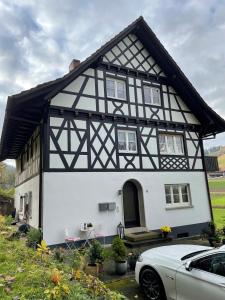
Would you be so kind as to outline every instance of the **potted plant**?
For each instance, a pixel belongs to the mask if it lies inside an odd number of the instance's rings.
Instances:
[[[89,228],[89,229],[93,227],[93,224],[91,223],[87,223],[87,228]]]
[[[172,231],[170,226],[166,225],[164,227],[163,225],[160,229],[164,238],[167,238],[168,234]]]
[[[98,276],[99,272],[100,268],[101,269],[103,261],[103,248],[100,242],[96,240],[93,240],[91,244],[90,248],[88,252],[88,256],[89,262],[87,266],[86,267],[86,272],[94,276]]]
[[[139,255],[138,253],[137,253],[132,252],[128,253],[128,262],[130,270],[133,270],[131,271],[135,270],[136,263]]]
[[[208,240],[210,246],[213,247],[218,247],[221,243],[221,235],[223,235],[223,229],[220,233],[220,230],[216,230],[216,227],[214,223],[213,222],[209,222],[208,227],[208,229],[206,229],[202,230],[203,236],[205,236]]]
[[[117,274],[119,275],[123,275],[126,273],[127,269],[127,262],[126,257],[127,259],[127,253],[125,245],[123,241],[118,237],[120,236],[116,236],[113,241],[112,244],[112,248],[113,256],[115,263],[115,269]]]

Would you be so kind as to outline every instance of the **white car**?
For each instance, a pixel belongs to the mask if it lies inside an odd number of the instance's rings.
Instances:
[[[204,246],[192,245],[173,245],[171,246],[165,246],[151,249],[144,252],[139,256],[135,270],[135,277],[137,282],[143,291],[147,299],[156,300],[225,300],[225,246],[218,248],[213,248]]]

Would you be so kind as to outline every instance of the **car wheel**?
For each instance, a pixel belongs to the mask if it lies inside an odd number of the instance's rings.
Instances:
[[[146,270],[142,271],[140,278],[140,285],[147,299],[154,300],[164,300],[166,299],[163,285],[159,276],[154,270],[150,269],[144,269]]]

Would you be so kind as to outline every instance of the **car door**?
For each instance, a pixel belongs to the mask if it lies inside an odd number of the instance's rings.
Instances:
[[[204,256],[191,262],[189,270],[187,270],[185,264],[177,270],[176,277],[176,288],[177,300],[220,300],[225,299],[225,254],[224,252],[218,253]]]

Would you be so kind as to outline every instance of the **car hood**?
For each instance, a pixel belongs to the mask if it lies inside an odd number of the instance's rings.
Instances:
[[[181,260],[181,258],[185,256],[194,252],[205,250],[209,250],[213,248],[205,246],[192,245],[180,244],[182,245],[177,245],[165,246],[154,248],[146,251],[142,253],[142,256],[145,257],[153,256],[158,257],[167,257],[171,259],[171,258],[175,260]]]

